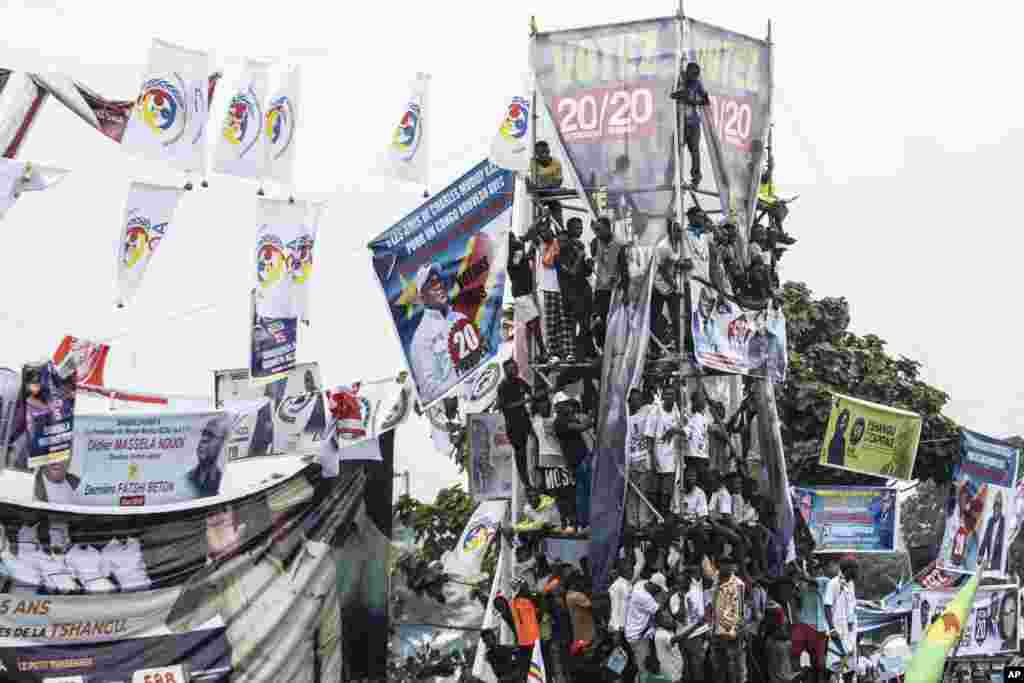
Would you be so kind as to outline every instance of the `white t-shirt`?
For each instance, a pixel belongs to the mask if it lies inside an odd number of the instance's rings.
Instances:
[[[74,501],[75,493],[66,479],[59,483],[53,483],[47,477],[43,476],[43,481],[47,497],[47,502],[58,504],[72,504]]]
[[[659,627],[655,633],[654,641],[656,654],[660,665],[661,675],[671,681],[681,681],[683,670],[683,661],[682,654],[678,646],[672,643],[672,639],[676,634],[672,631]]]
[[[847,581],[840,574],[830,580],[827,585],[824,598],[824,605],[832,608],[833,623],[847,653],[855,655],[856,633],[856,607],[855,586],[853,582]]]
[[[652,617],[658,609],[658,603],[648,592],[642,583],[632,590],[627,606],[625,622],[625,635],[628,642],[635,642],[641,639],[648,633],[653,621]]]
[[[710,502],[710,512],[714,513],[732,515],[733,511],[733,499],[727,488],[723,487],[712,494]]]
[[[555,417],[545,418],[536,414],[533,418],[534,432],[537,438],[538,448],[538,466],[546,468],[565,467],[566,463],[560,443],[554,430]]]
[[[664,443],[661,438],[671,429],[679,429],[680,417],[677,409],[667,413],[661,405],[651,407],[645,428],[647,436],[654,439],[655,456],[658,472],[663,473],[671,473],[676,471],[675,455],[675,437]]]
[[[691,457],[709,458],[708,452],[707,419],[703,413],[694,413],[688,418],[685,430],[687,440],[688,450],[687,455]]]
[[[623,629],[625,625],[626,609],[629,598],[632,591],[632,585],[625,577],[619,577],[611,585],[609,589],[609,594],[611,605],[609,621],[609,629],[612,631]]]
[[[544,265],[542,260],[543,250],[543,246],[538,252],[538,266],[539,280],[538,284],[541,291],[547,291],[561,293],[558,280],[557,271],[555,267],[548,267]]]
[[[700,517],[706,517],[708,514],[708,503],[706,495],[699,486],[695,486],[692,492],[684,494],[682,499],[684,504],[684,514],[693,515]]]
[[[638,471],[648,471],[650,467],[650,454],[648,450],[646,441],[647,425],[650,413],[648,406],[644,406],[635,414],[628,417],[628,430],[626,447],[628,460],[630,469]]]
[[[703,621],[705,612],[705,604],[702,586],[696,581],[692,581],[690,590],[684,595],[677,593],[673,594],[669,601],[671,613],[680,613],[682,600],[685,599],[686,608],[684,613],[685,617],[680,623],[680,632]]]

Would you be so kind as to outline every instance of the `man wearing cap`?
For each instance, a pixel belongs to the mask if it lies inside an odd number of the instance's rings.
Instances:
[[[654,673],[648,671],[646,662],[654,629],[654,617],[666,600],[667,583],[664,576],[659,573],[652,576],[650,581],[635,586],[627,604],[625,630],[625,637],[633,652],[635,662],[641,673]]]
[[[448,289],[441,275],[440,267],[433,263],[423,264],[416,275],[415,282],[419,299],[423,306],[422,317],[412,337],[408,352],[414,376],[424,401],[432,401],[440,397],[462,372],[457,363],[467,360],[459,355],[460,347],[452,337],[453,329],[460,323],[471,327],[473,322],[450,306]],[[483,340],[476,334],[476,341],[482,344]]]
[[[178,633],[193,631],[218,614],[226,625],[232,657],[232,681],[281,680],[315,683],[339,680],[341,673],[340,628],[335,560],[326,542],[307,539],[297,526],[314,494],[313,488],[301,474],[269,491],[266,498],[271,528],[247,530],[247,523],[240,523],[235,508],[221,505],[207,513],[208,565],[189,580],[167,618],[167,627]],[[332,524],[320,527],[317,538],[330,538],[341,519],[331,518]],[[256,535],[267,539],[257,546],[242,551],[246,538]]]

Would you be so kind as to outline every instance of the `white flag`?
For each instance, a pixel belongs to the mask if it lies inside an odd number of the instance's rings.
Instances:
[[[48,93],[36,83],[29,74],[0,69],[0,157],[14,159],[35,121]]]
[[[183,192],[181,188],[154,185],[132,181],[127,196],[118,252],[117,269],[117,305],[122,308],[133,300],[158,245],[166,235]]]
[[[204,170],[204,132],[208,117],[208,103],[210,60],[209,53],[182,48],[155,39],[150,50],[149,64],[137,99],[126,128],[122,144],[126,152],[144,158],[166,162],[175,168],[187,172]]]
[[[387,157],[391,175],[400,180],[425,185],[429,183],[429,131],[428,90],[430,75],[419,72],[411,85],[411,96],[393,132],[387,152]]]
[[[524,174],[528,174],[531,157],[530,142],[531,110],[529,101],[526,97],[514,96],[506,104],[505,113],[492,142],[489,159],[496,165],[502,168]]]
[[[247,178],[262,178],[267,172],[266,136],[263,131],[265,121],[264,106],[267,90],[269,63],[246,59],[241,76],[232,95],[220,130],[214,171]]]
[[[262,220],[257,230],[256,259],[255,267],[257,288],[256,293],[256,315],[261,318],[297,318],[292,269],[291,245],[297,241],[300,235],[308,231],[305,221],[307,214],[307,203],[260,198]]]
[[[527,683],[547,683],[546,669],[541,648],[541,642],[538,638],[535,642],[533,650],[527,679]]]
[[[60,182],[70,172],[64,169],[34,165],[30,162],[17,161],[0,157],[0,220],[23,192],[43,190]]]
[[[329,418],[319,458],[326,477],[336,476],[341,461],[366,461],[381,462],[382,458],[377,437],[401,425],[410,416],[413,399],[411,386],[407,378],[400,377],[398,381],[389,381],[336,387],[326,392]]]
[[[308,324],[309,320],[309,302],[311,282],[314,274],[314,260],[319,220],[325,206],[323,203],[312,204],[310,220],[301,226],[298,234],[294,240],[287,245],[294,300],[295,304],[297,317]]]
[[[293,181],[293,170],[295,150],[295,139],[299,106],[300,81],[299,66],[295,67],[285,75],[280,89],[272,96],[267,107],[264,130],[266,138],[266,151],[268,155],[268,176],[281,184],[291,185]]]

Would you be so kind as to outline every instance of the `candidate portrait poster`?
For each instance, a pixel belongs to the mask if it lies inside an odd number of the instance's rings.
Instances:
[[[322,479],[319,466],[311,465],[265,488],[245,495],[168,511],[139,510],[135,514],[66,512],[42,507],[0,503],[0,679],[6,682],[77,681],[96,683],[287,681],[322,683],[384,677],[387,585],[374,563],[387,554],[387,530],[381,531],[368,498],[371,485],[363,468],[353,468],[332,479]]]
[[[690,289],[693,305],[691,326],[696,360],[702,367],[716,371],[768,378],[777,383],[785,381],[788,363],[786,331],[786,320],[782,310],[771,307],[760,310],[746,310],[734,301],[719,298],[714,288],[697,280],[690,280]]]
[[[327,423],[322,381],[319,363],[299,363],[282,378],[272,383],[256,385],[251,382],[250,370],[244,369],[228,369],[214,371],[214,397],[217,408],[225,408],[230,401],[269,400],[260,411],[251,435],[251,444],[245,457],[296,452],[313,452],[318,448]],[[239,433],[234,434],[228,452],[228,460],[241,459],[242,449],[232,450],[236,440],[240,443],[246,439],[242,431],[250,425],[238,424]]]
[[[67,459],[70,455],[74,422],[74,411],[76,392],[74,373],[69,366],[64,373],[51,361],[40,365],[23,365],[21,376],[21,387],[8,430],[9,459],[12,469],[26,471]]]
[[[954,490],[947,502],[945,530],[937,562],[942,568],[953,572],[974,573],[978,568],[978,558],[986,557],[988,562],[987,570],[997,574],[1005,574],[1014,512],[1014,499],[1018,470],[1019,450],[1010,444],[962,428],[961,433],[961,459],[954,476]]]
[[[196,413],[79,415],[76,420],[72,457],[63,463],[63,471],[55,474],[50,467],[40,469],[36,475],[36,499],[47,502],[91,506],[137,506],[175,503],[218,495],[223,479],[227,444],[238,418],[233,412],[209,412]]]
[[[923,421],[918,414],[845,396],[833,394],[831,413],[822,444],[819,463],[826,466],[888,478],[911,481]]]
[[[1019,587],[1015,585],[979,587],[966,623],[963,625],[961,638],[950,652],[949,657],[981,657],[1017,652],[1019,639]],[[915,645],[923,639],[928,626],[943,613],[946,607],[957,595],[956,590],[942,591],[923,590],[914,593],[911,612],[910,645]]]
[[[796,488],[796,498],[800,512],[814,538],[816,552],[832,553],[839,552],[895,552],[899,519],[896,490],[882,487],[850,487],[835,487]]]
[[[467,415],[466,427],[468,436],[470,493],[478,500],[497,499],[510,499],[518,479],[514,456],[514,450],[507,434],[504,416],[499,413],[478,413]]]
[[[507,233],[511,225],[513,174],[484,160],[370,243],[374,269],[386,298],[402,349],[424,409],[431,406],[497,354],[502,341],[502,303],[504,292]]]

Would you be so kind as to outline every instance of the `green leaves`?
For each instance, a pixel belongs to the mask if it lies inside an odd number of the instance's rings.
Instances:
[[[424,503],[404,495],[395,506],[395,513],[406,518],[410,527],[414,530],[417,544],[423,543],[418,553],[429,562],[440,560],[444,553],[454,548],[476,505],[472,497],[464,491],[461,483],[439,490],[434,503]]]

